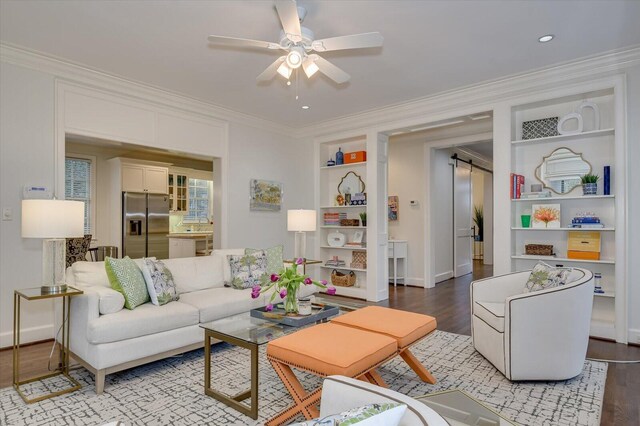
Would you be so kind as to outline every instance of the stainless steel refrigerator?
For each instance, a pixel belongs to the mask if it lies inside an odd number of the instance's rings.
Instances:
[[[127,256],[131,258],[154,257],[166,260],[169,256],[169,241],[167,235],[169,231],[169,195],[123,192],[122,213],[123,228],[122,245],[122,257]]]

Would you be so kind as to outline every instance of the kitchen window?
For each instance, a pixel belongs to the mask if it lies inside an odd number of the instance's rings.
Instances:
[[[188,190],[189,194],[188,205],[188,213],[184,216],[183,223],[200,223],[205,224],[210,222],[212,215],[212,203],[213,181],[209,180],[193,178],[188,178]]]
[[[84,234],[92,234],[95,238],[95,203],[93,198],[95,193],[95,157],[80,155],[70,155],[65,158],[65,200],[81,201],[85,203],[84,208]]]

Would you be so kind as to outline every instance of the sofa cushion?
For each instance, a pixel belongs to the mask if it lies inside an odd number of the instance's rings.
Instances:
[[[240,249],[218,249],[213,251],[211,255],[214,259],[216,259],[220,261],[222,265],[223,279],[223,284],[229,283],[231,279],[231,274],[230,267],[227,255],[240,255],[244,254],[244,249]]]
[[[381,333],[394,338],[398,341],[398,347],[402,348],[406,347],[435,330],[437,325],[436,319],[430,316],[401,310],[375,306],[369,306],[334,318],[332,322],[343,325]]]
[[[193,292],[181,295],[180,302],[191,305],[199,311],[199,317],[201,323],[207,322],[249,311],[249,310],[263,306],[266,304],[262,298],[254,299],[251,298],[251,289],[239,290],[222,287]]]
[[[283,245],[279,245],[264,250],[266,254],[267,258],[267,272],[269,275],[274,274],[279,274],[283,268]],[[245,254],[252,254],[262,249],[257,249],[247,248],[245,250]]]
[[[176,288],[171,271],[166,266],[163,261],[159,260],[144,259],[142,270],[143,275],[152,304],[160,306],[170,302],[180,300]]]
[[[200,257],[194,257],[167,259],[163,260],[164,264],[171,271],[175,285],[179,294],[187,293],[217,287],[222,287],[224,284],[221,260],[212,256],[202,256]]]
[[[81,261],[75,263],[69,268],[67,270],[67,274],[73,274],[73,282],[78,285],[88,287],[98,286],[111,288],[110,282],[106,271],[104,261],[96,262]],[[142,267],[143,259],[132,259],[139,267]],[[155,257],[148,258],[149,259],[155,260]]]
[[[231,272],[231,279],[229,283],[234,289],[245,289],[265,283],[268,279],[267,275],[267,257],[264,249],[251,254],[239,255],[228,255]]]
[[[105,261],[105,267],[112,288],[122,293],[125,299],[125,307],[132,310],[150,300],[145,281],[140,267],[127,256],[122,259],[116,259],[107,257]]]
[[[505,303],[483,302],[478,302],[474,302],[474,307],[473,311],[474,315],[478,317],[484,321],[495,330],[502,333],[504,329]]]
[[[395,339],[381,334],[330,323],[325,323],[310,327],[276,339],[267,344],[267,355],[286,364],[298,367],[325,376],[337,374],[349,377],[355,377],[359,375],[388,358],[395,355],[398,347]]]
[[[197,309],[190,305],[179,302],[173,302],[162,306],[158,306],[148,303],[139,306],[134,310],[123,309],[119,312],[97,318],[88,322],[87,339],[92,344],[109,343],[158,333],[192,325],[198,324],[199,315]]]

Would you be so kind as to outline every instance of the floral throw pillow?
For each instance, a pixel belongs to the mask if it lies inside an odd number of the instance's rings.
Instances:
[[[291,426],[348,426],[352,425],[363,426],[397,426],[402,418],[407,408],[406,404],[392,403],[374,403],[351,409],[338,414],[328,416],[321,419],[315,419],[293,425]]]
[[[239,255],[229,255],[228,257],[231,273],[230,286],[236,289],[246,289],[263,283],[262,277],[267,275],[267,267],[268,263],[265,251],[261,250],[251,254]]]
[[[545,263],[540,261],[533,268],[525,286],[525,292],[533,292],[564,285],[572,272],[572,268],[561,268],[553,267]]]
[[[283,268],[283,245],[279,245],[263,250],[266,254],[267,258],[267,272],[270,276],[270,274],[276,274],[280,273]],[[245,254],[252,254],[256,252],[263,251],[259,249],[245,248]]]
[[[179,300],[179,296],[171,272],[162,261],[145,258],[143,262],[142,272],[146,283],[147,288],[152,304],[159,306],[170,302]]]

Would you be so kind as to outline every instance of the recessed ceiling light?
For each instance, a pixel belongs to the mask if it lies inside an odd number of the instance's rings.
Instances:
[[[306,105],[304,105],[301,107],[303,110],[307,110],[310,109],[310,106]]]
[[[548,35],[544,35],[540,37],[539,37],[538,41],[541,43],[545,43],[551,41],[554,37],[554,35],[550,34],[546,34]]]

